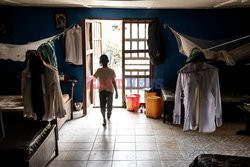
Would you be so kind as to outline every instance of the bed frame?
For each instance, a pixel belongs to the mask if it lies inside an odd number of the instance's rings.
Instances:
[[[50,121],[52,127],[48,134],[41,143],[38,147],[36,151],[28,157],[27,158],[24,162],[19,162],[22,164],[18,164],[18,166],[25,167],[44,167],[51,161],[53,154],[55,157],[59,155],[58,148],[58,130],[62,127],[65,122],[71,118],[72,110],[72,98],[69,98],[67,102],[63,105],[65,105],[66,113],[65,117],[61,118],[53,119],[55,120]],[[5,111],[7,111],[11,110],[13,112],[20,113],[20,117],[23,110],[23,105],[22,107],[14,108],[9,108]],[[14,99],[20,98],[18,97],[14,97]],[[4,109],[2,108],[0,108],[0,109]]]
[[[230,91],[226,92],[227,91],[221,91],[221,101],[224,109],[226,107],[231,109],[237,107],[237,105],[246,103],[247,101],[249,104],[250,100],[250,96],[247,90],[246,91],[242,93]],[[167,122],[166,121],[166,119],[171,122],[172,122],[172,113],[174,105],[175,97],[175,89],[171,88],[164,87],[162,88],[161,89],[161,94],[163,101],[163,123]],[[168,113],[168,118],[166,118],[166,117]],[[226,113],[229,114],[228,112]],[[223,116],[225,115],[224,113]],[[229,111],[231,110],[227,110]],[[239,116],[239,113],[238,114]],[[235,119],[235,116],[234,117]]]
[[[57,118],[57,122],[58,130],[60,130],[63,125],[66,121],[71,119],[71,115],[73,110],[72,109],[72,102],[73,104],[72,99],[71,97],[64,105],[65,105],[66,113],[65,117],[61,118]]]
[[[52,157],[52,156],[55,152],[55,157],[59,155],[57,138],[56,125],[53,125],[53,127],[49,134],[48,135],[37,150],[32,156],[27,159],[24,166],[27,167],[43,167],[47,165],[50,161]]]
[[[23,167],[42,167],[47,166],[49,162],[50,162],[56,157],[59,155],[58,145],[58,141],[57,128],[56,121],[55,119],[47,123],[51,125],[49,125],[41,128],[42,131],[46,128],[50,127],[46,133],[42,132],[43,134],[42,133],[41,139],[37,139],[33,140],[28,143],[24,140],[24,143],[18,146],[13,148],[11,144],[15,145],[15,140],[17,140],[12,137],[8,139],[4,139],[9,141],[10,142],[2,143],[3,147],[1,151],[1,155],[4,155],[0,157],[1,163],[0,163],[2,166]],[[11,128],[9,129],[10,135],[16,133],[14,132],[20,128]],[[25,149],[32,149],[30,153],[26,155],[22,150],[24,150]],[[26,145],[33,145],[36,147],[32,148],[26,148],[25,144]],[[25,131],[21,132],[23,133],[28,133],[29,129],[28,127],[27,132]],[[31,126],[35,125],[31,122],[30,126]],[[17,125],[17,127],[20,127],[21,123],[20,125]],[[14,150],[13,154],[10,153]],[[29,125],[29,123],[25,125],[25,126]],[[32,143],[36,141],[36,144]],[[22,156],[26,156],[24,157],[22,159]],[[10,130],[12,131],[11,133]]]

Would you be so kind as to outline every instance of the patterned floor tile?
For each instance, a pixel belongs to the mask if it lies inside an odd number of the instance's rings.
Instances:
[[[98,108],[95,108],[85,116],[71,121],[66,122],[59,132],[59,155],[48,165],[52,167],[70,166],[75,167],[89,166],[114,167],[149,167],[182,167],[187,166],[193,161],[195,157],[202,153],[244,156],[250,157],[250,136],[244,136],[236,135],[236,131],[244,129],[244,123],[229,123],[225,122],[224,125],[216,129],[215,133],[200,133],[197,131],[182,131],[182,125],[174,125],[170,123],[163,124],[161,119],[149,119],[143,114],[135,112],[129,112],[124,109],[114,108],[111,120],[108,122],[106,127],[102,127],[102,117]]]

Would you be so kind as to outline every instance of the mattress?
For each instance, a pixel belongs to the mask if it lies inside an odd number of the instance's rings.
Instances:
[[[24,118],[18,119],[20,120],[15,119],[15,122],[9,122],[5,124],[6,133],[6,137],[0,145],[0,160],[2,161],[10,159],[20,161],[24,160],[33,155],[47,136],[48,136],[52,128],[53,128],[48,121],[40,121],[38,122],[32,119]]]
[[[225,90],[221,90],[221,101],[224,102],[239,103],[250,102],[250,92],[246,90],[247,91],[241,91]],[[162,88],[161,90],[162,96],[164,101],[168,100],[169,101],[174,101],[175,99],[175,90],[171,88]]]
[[[198,156],[197,156],[193,162],[188,166],[191,167],[250,167],[250,158],[248,157],[244,157],[227,155],[211,154],[202,154]]]
[[[24,107],[23,106],[22,96],[18,95],[14,95],[16,96],[0,96],[0,110],[4,110],[19,111],[23,111]]]
[[[250,102],[250,92],[246,91],[228,91],[222,90],[221,92],[221,96],[222,102],[226,102],[239,103]]]
[[[18,95],[12,95],[8,96],[0,96],[0,110],[13,111],[23,111],[24,109],[22,96]],[[66,103],[70,98],[69,94],[63,94],[63,102]]]

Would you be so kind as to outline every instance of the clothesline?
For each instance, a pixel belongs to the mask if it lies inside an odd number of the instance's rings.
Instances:
[[[55,36],[51,41],[54,41],[60,38],[61,35],[66,35],[64,34],[74,26],[78,24],[76,23],[73,24],[67,28],[62,32],[56,35]]]
[[[209,50],[217,48],[228,44],[242,40],[250,37],[250,35],[248,35],[246,36],[232,40],[218,45],[205,49],[205,50]]]
[[[58,39],[74,26],[78,24],[74,23],[62,32],[52,36],[36,41],[27,43],[27,44],[16,45],[12,44],[0,43],[0,59],[8,60],[9,59],[15,61],[19,61],[24,62],[25,60],[25,54],[27,50],[34,50],[38,49],[39,46],[50,41],[54,42],[54,41]]]

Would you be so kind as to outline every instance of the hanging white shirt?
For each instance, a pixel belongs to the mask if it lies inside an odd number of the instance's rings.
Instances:
[[[83,64],[82,59],[82,27],[81,27],[78,25],[70,29],[66,32],[66,62],[71,63],[77,65],[81,65]]]
[[[65,116],[66,114],[65,106],[64,105],[62,92],[61,90],[59,77],[57,68],[52,65],[48,64],[47,65],[44,61],[45,70],[44,74],[40,77],[42,77],[42,81],[43,97],[45,109],[45,113],[43,117],[43,120],[50,120],[57,117],[57,118],[61,118]]]
[[[183,130],[194,130],[198,127],[200,132],[215,132],[216,128],[215,122],[218,126],[222,126],[222,118],[221,97],[220,93],[219,80],[218,69],[213,66],[203,62],[197,63],[190,63],[186,65],[179,71],[176,88],[175,95],[175,104],[173,114],[173,123],[177,124],[181,124],[181,95],[183,90],[184,97],[183,101],[185,112],[184,121],[184,125]]]

